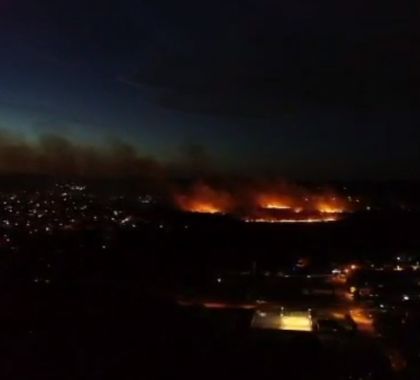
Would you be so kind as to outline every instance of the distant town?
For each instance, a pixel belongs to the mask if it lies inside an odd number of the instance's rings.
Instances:
[[[122,336],[145,333],[137,325],[153,327],[155,336],[146,339],[185,339],[173,333],[197,334],[197,341],[187,344],[207,344],[212,353],[217,345],[210,331],[235,352],[230,354],[251,358],[256,352],[238,352],[239,344],[262,347],[275,339],[280,351],[291,346],[281,355],[299,355],[300,361],[289,357],[289,365],[305,360],[311,363],[301,374],[329,369],[326,378],[357,379],[415,378],[419,371],[418,324],[420,317],[420,244],[417,230],[420,214],[416,204],[403,197],[399,202],[378,200],[367,192],[351,193],[351,189],[342,187],[327,194],[321,190],[306,191],[303,199],[298,195],[279,196],[274,194],[253,197],[261,203],[251,208],[207,186],[192,184],[170,194],[108,188],[105,192],[100,182],[64,181],[38,185],[29,189],[23,184],[0,193],[0,266],[2,287],[0,293],[4,312],[0,316],[3,323],[14,327],[4,341],[28,345],[46,341],[50,330],[60,330],[66,355],[70,355],[69,338],[85,339],[86,318],[98,321],[90,329],[102,331],[108,323],[120,323]],[[224,198],[237,204],[230,212],[214,210],[224,202]],[[71,320],[78,320],[78,324],[70,335],[64,332]],[[332,356],[346,365],[324,366]],[[292,366],[282,365],[285,372],[293,373]],[[256,220],[244,216],[250,214],[261,216]],[[320,361],[311,362],[316,351]],[[300,202],[311,205],[301,210]]]

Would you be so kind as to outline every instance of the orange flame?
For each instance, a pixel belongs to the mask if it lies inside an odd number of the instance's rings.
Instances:
[[[335,222],[340,219],[337,217],[325,217],[319,216],[321,217],[312,217],[296,218],[298,219],[284,217],[282,218],[272,218],[268,217],[256,218],[255,219],[251,218],[245,218],[244,221],[248,223],[271,223],[269,224],[278,223],[286,223],[292,224],[299,223],[322,223]]]
[[[318,199],[315,203],[315,208],[318,212],[328,214],[340,214],[345,212],[348,211],[348,206],[346,202],[342,199],[336,196],[330,196],[328,197],[319,197],[322,199]]]
[[[175,195],[175,200],[178,206],[184,211],[199,213],[217,214],[218,213],[226,213],[230,211],[232,203],[232,199],[229,193],[216,190],[204,184],[196,184],[192,190],[186,194],[179,194]]]
[[[341,218],[341,214],[352,211],[345,199],[331,192],[313,192],[295,187],[283,185],[279,187],[273,186],[261,187],[257,190],[246,187],[235,191],[216,188],[203,183],[197,183],[189,191],[175,195],[175,201],[179,208],[189,212],[214,214],[219,213],[232,213],[247,222],[272,223],[324,223],[337,221]]]
[[[273,193],[271,194],[264,194],[258,195],[257,203],[261,208],[279,210],[288,210],[292,209],[293,200],[286,196]]]

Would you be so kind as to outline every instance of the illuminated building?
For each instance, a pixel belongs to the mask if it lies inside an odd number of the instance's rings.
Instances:
[[[278,309],[266,310],[256,310],[251,323],[251,327],[257,329],[266,329],[290,331],[302,331],[311,332],[313,328],[312,323],[312,319],[310,310],[306,311],[285,311],[283,307]]]

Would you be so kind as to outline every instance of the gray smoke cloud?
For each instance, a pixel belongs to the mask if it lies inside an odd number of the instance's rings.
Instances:
[[[81,143],[57,134],[43,134],[30,141],[22,136],[0,129],[0,174],[36,174],[60,176],[105,177],[117,178],[122,177],[140,177],[156,179],[166,176],[166,166],[153,157],[141,154],[134,146],[120,140],[113,140],[101,145]]]

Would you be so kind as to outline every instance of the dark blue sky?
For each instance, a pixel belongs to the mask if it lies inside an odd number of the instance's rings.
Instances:
[[[419,8],[410,8],[412,2],[372,1],[335,2],[250,0],[176,1],[38,1],[0,0],[0,128],[20,134],[30,141],[45,133],[54,133],[93,144],[117,138],[135,145],[141,152],[165,161],[175,160],[184,148],[193,145],[200,146],[215,166],[235,172],[272,173],[288,177],[315,178],[420,178],[420,166],[420,95]]]

